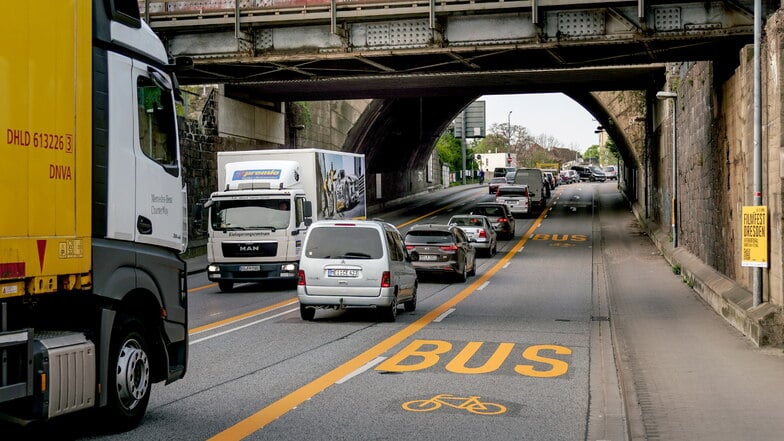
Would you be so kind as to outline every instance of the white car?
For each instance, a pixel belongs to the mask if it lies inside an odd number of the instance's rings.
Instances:
[[[453,225],[458,227],[465,232],[472,246],[478,250],[481,250],[485,256],[492,257],[497,252],[497,235],[490,220],[485,215],[454,215],[448,222],[449,225]]]
[[[503,186],[500,186],[496,194],[495,202],[506,204],[513,216],[521,216],[529,214],[531,210],[532,202],[531,194],[527,185],[507,185]]]

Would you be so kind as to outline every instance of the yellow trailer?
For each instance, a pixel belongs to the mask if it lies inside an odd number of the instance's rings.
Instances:
[[[184,377],[187,361],[187,309],[185,264],[179,255],[186,247],[185,196],[175,111],[176,81],[163,44],[141,19],[137,0],[39,0],[17,2],[6,11],[0,47],[0,186],[4,208],[0,222],[0,419],[21,422],[47,419],[85,409],[98,408],[103,415],[98,421],[114,431],[135,427],[145,414],[153,382],[172,382]]]

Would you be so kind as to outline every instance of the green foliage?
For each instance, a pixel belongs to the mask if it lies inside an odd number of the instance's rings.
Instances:
[[[594,159],[598,159],[599,157],[599,146],[597,145],[592,145],[584,152],[583,157],[587,160]]]
[[[458,171],[462,169],[462,146],[460,140],[454,137],[454,135],[450,132],[446,132],[437,140],[436,148],[440,161],[449,166],[450,171]],[[466,167],[471,170],[474,162],[471,160],[473,152],[470,148],[466,148]]]
[[[487,153],[506,152],[508,148],[508,139],[503,135],[495,133],[492,133],[481,139],[471,147],[475,153]]]

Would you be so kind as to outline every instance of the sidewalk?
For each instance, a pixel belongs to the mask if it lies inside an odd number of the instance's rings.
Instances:
[[[725,280],[701,268],[699,262],[682,252],[662,246],[662,238],[653,238],[658,250],[619,193],[599,193],[603,264],[608,288],[616,359],[625,400],[630,440],[779,440],[784,432],[784,420],[780,415],[784,402],[784,355],[780,349],[756,347],[755,343],[736,329],[692,288],[690,284],[725,293],[734,291]],[[672,268],[673,260],[680,264],[683,274],[675,274]]]
[[[642,214],[645,210],[640,206],[635,204],[632,208],[638,221],[664,257],[673,268],[679,268],[684,283],[693,287],[694,291],[730,324],[749,338],[756,346],[784,346],[784,319],[781,309],[769,303],[764,303],[756,307],[753,306],[753,294],[730,279],[704,263],[698,258],[683,248],[674,248],[668,236],[655,224],[647,224]]]

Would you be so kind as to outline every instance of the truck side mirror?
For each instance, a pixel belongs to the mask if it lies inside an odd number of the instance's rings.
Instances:
[[[310,225],[311,222],[312,224],[312,202],[307,200],[303,202],[303,216],[305,220],[306,225]]]

